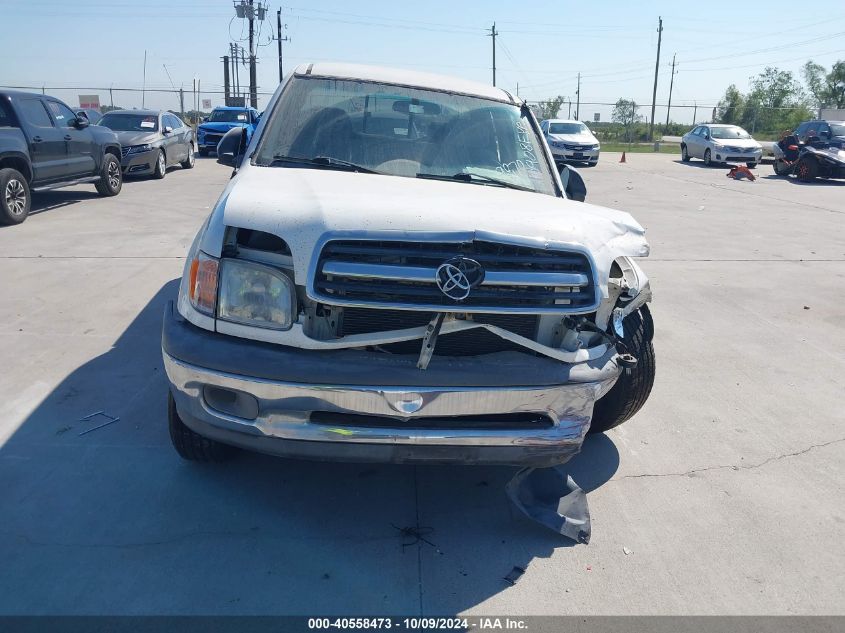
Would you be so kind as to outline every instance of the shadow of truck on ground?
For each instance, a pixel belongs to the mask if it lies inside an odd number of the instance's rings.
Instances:
[[[81,365],[52,390],[0,449],[0,561],[0,613],[31,614],[435,614],[467,611],[510,586],[503,578],[516,565],[527,569],[533,559],[574,544],[523,518],[510,504],[503,488],[516,469],[505,467],[444,467],[302,462],[243,452],[226,465],[206,465],[183,462],[170,446],[166,418],[166,380],[159,348],[161,320],[166,301],[176,297],[178,279],[163,285],[107,352]],[[588,439],[583,452],[565,467],[586,491],[606,483],[617,469],[619,456],[610,438],[599,436]],[[101,416],[82,422],[79,418],[100,410],[121,420],[85,435],[78,434],[106,420]],[[421,541],[400,530],[411,527],[425,538]]]

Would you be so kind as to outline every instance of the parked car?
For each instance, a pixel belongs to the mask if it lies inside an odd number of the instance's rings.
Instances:
[[[572,162],[580,162],[590,166],[596,165],[599,159],[600,151],[600,144],[598,140],[584,123],[575,120],[549,119],[541,122],[541,129],[551,149],[555,162],[559,165]]]
[[[13,91],[0,91],[0,224],[19,224],[25,220],[31,208],[31,193],[50,189],[92,182],[99,194],[105,196],[116,196],[123,186],[120,165],[120,144],[115,134],[109,130],[90,125],[87,119],[80,117],[64,103],[50,96]]]
[[[103,115],[99,111],[92,108],[84,108],[76,110],[77,116],[82,116],[86,117],[91,125],[97,125],[99,121]]]
[[[756,167],[761,160],[763,151],[762,147],[749,133],[739,126],[723,124],[706,124],[697,126],[682,137],[681,148],[682,161],[688,162],[692,158],[702,158],[707,166],[725,163],[745,163],[750,168]]]
[[[250,134],[254,131],[260,117],[258,111],[250,107],[218,107],[198,126],[197,135],[200,156],[207,156],[209,152],[214,151],[225,133],[234,128],[244,127],[248,129]]]
[[[115,130],[122,146],[122,170],[125,175],[149,175],[158,179],[164,178],[168,167],[178,164],[185,169],[193,168],[195,161],[195,145],[193,129],[186,125],[178,116],[171,112],[148,110],[117,110],[105,114],[98,125]]]
[[[845,147],[845,121],[815,120],[811,121],[803,122],[796,128],[794,134],[802,143],[806,143],[809,139],[815,137],[822,141],[836,147]]]
[[[236,156],[236,171],[189,249],[177,300],[166,307],[161,340],[168,383],[170,437],[179,455],[190,460],[223,460],[232,445],[279,455],[330,460],[534,464],[563,463],[580,449],[586,432],[603,432],[629,419],[646,402],[654,380],[653,322],[646,304],[652,297],[648,280],[634,259],[649,255],[643,229],[629,214],[568,199],[584,182],[565,166],[566,190],[530,108],[506,90],[449,77],[353,65],[320,63],[299,66],[277,90],[248,147]]]

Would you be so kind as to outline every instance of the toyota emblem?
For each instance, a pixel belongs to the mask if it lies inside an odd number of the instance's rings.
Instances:
[[[485,275],[484,270],[479,262],[462,256],[458,256],[450,259],[439,266],[436,272],[436,283],[441,292],[448,297],[456,301],[462,301],[470,295],[471,290],[483,282]]]

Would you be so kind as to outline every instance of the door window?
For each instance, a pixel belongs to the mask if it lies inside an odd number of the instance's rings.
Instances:
[[[65,105],[54,101],[48,101],[47,103],[50,111],[58,127],[73,127],[76,120],[76,114]]]
[[[13,120],[7,107],[1,100],[0,103],[0,127],[13,127]]]
[[[52,122],[41,100],[39,99],[24,99],[19,102],[19,108],[28,124],[35,127],[40,127],[49,128],[53,127]]]
[[[183,125],[180,119],[174,115],[169,114],[164,116],[165,125],[170,126],[173,130],[177,130],[183,126]]]

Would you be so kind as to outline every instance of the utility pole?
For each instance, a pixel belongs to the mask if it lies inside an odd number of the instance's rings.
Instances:
[[[657,56],[656,61],[652,103],[651,112],[651,116],[649,132],[649,142],[653,141],[653,136],[656,102],[656,95],[658,79],[660,56],[660,52],[662,37],[662,17],[659,17],[658,38]]]
[[[694,99],[694,109],[693,126],[695,125],[697,118],[697,103]]]
[[[283,39],[282,34],[281,9],[277,10],[277,29],[278,51],[279,78],[280,84],[283,79],[283,51],[282,42],[291,40],[286,35]]]
[[[668,128],[670,117],[671,101],[673,88],[674,74],[676,73],[675,69],[676,61],[675,63],[676,54],[677,53],[673,54],[672,69],[670,84],[669,98],[668,100],[667,111],[666,126],[668,130]]]
[[[144,54],[143,76],[142,93],[142,110],[145,106],[145,88],[146,68],[147,52],[145,49]]]
[[[180,86],[179,92],[180,102],[180,112],[181,118],[185,119],[184,118],[184,91],[182,87]]]
[[[230,77],[229,56],[223,56],[224,76],[224,104],[227,105],[230,103]]]
[[[254,42],[254,13],[253,0],[248,0],[249,12],[248,23],[249,21],[249,67],[250,89],[250,104],[253,108],[257,108],[258,104],[257,99],[257,91],[256,64]]]
[[[491,32],[488,36],[492,36],[492,58],[493,86],[496,86],[496,37],[498,36],[498,32],[496,30],[495,21],[491,28]]]
[[[579,71],[577,78],[576,102],[575,119],[580,120],[579,116],[580,114],[580,82],[581,74]]]
[[[571,104],[572,106],[571,98],[568,102],[568,114],[567,118],[570,119],[571,119]]]

